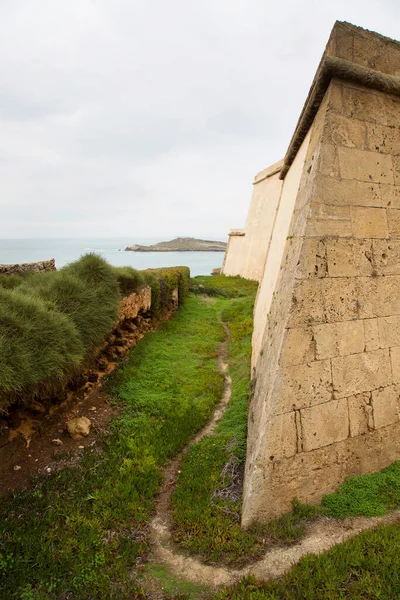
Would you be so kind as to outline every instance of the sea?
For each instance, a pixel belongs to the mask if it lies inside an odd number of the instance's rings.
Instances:
[[[87,253],[96,253],[102,256],[111,264],[115,266],[130,266],[140,270],[163,267],[178,266],[188,266],[193,277],[199,275],[210,275],[213,269],[221,267],[224,256],[224,252],[151,252],[140,253],[123,250],[128,246],[135,244],[150,245],[164,240],[149,238],[108,238],[66,239],[0,239],[0,264],[13,264],[46,260],[54,258],[56,262],[56,267],[60,268]]]

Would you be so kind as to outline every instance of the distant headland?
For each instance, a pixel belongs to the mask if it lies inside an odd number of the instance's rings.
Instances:
[[[225,242],[205,240],[188,237],[179,237],[167,242],[160,242],[150,246],[136,245],[129,246],[125,248],[125,251],[141,252],[185,252],[194,251],[225,252],[227,245]]]

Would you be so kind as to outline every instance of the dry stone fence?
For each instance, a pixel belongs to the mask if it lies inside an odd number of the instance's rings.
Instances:
[[[317,503],[325,493],[335,490],[347,476],[376,472],[400,458],[399,398],[400,394],[400,43],[346,23],[337,22],[333,29],[284,160],[257,174],[245,229],[231,233],[222,272],[258,280],[260,284],[254,314],[253,356],[254,392],[250,409],[242,520],[245,527],[256,520],[265,521],[290,509],[292,497],[308,503]]]

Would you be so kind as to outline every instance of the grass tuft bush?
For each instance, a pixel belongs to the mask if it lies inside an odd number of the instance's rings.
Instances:
[[[148,279],[152,288],[153,300],[152,310],[158,317],[171,300],[173,288],[179,287],[181,303],[187,294],[190,272],[186,267],[161,269],[144,274],[130,267],[113,267],[97,254],[87,254],[58,271],[0,276],[0,409],[4,410],[9,403],[19,399],[26,403],[37,394],[45,397],[58,392],[59,387],[79,370],[98,345],[112,329],[117,318],[121,295],[126,295],[139,290]]]
[[[145,278],[143,273],[131,267],[127,266],[121,267],[114,267],[113,270],[116,275],[122,295],[125,296],[138,291],[145,285]]]

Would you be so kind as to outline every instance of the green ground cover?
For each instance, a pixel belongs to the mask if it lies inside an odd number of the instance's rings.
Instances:
[[[397,600],[400,596],[400,524],[388,526],[382,526],[375,530],[364,532],[352,540],[337,546],[319,556],[313,555],[306,556],[284,576],[268,583],[257,582],[252,578],[245,579],[238,585],[225,589],[213,596],[214,600],[341,600]]]
[[[222,391],[223,380],[217,369],[216,358],[224,333],[217,301],[191,296],[175,315],[155,332],[145,337],[131,353],[128,362],[108,381],[108,389],[121,409],[121,414],[112,424],[112,435],[101,440],[96,450],[85,451],[82,463],[73,468],[65,468],[42,481],[37,481],[32,489],[18,493],[11,499],[2,501],[0,510],[0,598],[39,600],[64,597],[108,599],[142,597],[141,587],[131,574],[136,564],[144,560],[148,549],[146,526],[158,491],[162,475],[161,466],[182,448],[188,440],[207,420]]]
[[[36,480],[32,488],[2,502],[0,509],[0,597],[25,600],[146,598],[136,572],[148,553],[147,524],[154,506],[162,476],[162,466],[177,453],[208,419],[221,394],[223,381],[217,369],[216,358],[224,333],[221,318],[229,325],[231,335],[228,360],[233,387],[230,405],[213,435],[192,446],[184,459],[173,503],[175,540],[187,549],[200,554],[209,562],[242,563],[261,554],[267,542],[294,541],[303,534],[306,522],[322,512],[338,517],[361,514],[368,516],[384,513],[400,504],[400,462],[382,472],[346,481],[337,492],[324,498],[320,507],[309,508],[294,501],[294,511],[267,525],[244,532],[239,527],[240,499],[240,475],[244,459],[249,386],[252,309],[256,288],[255,283],[220,276],[191,280],[195,291],[177,313],[156,332],[149,335],[131,352],[128,362],[108,380],[107,390],[122,412],[111,425],[111,435],[102,438],[94,449],[85,451],[82,462],[73,468],[65,468],[43,480]],[[237,586],[222,591],[213,598],[283,599],[400,598],[399,563],[400,526],[396,525],[368,532],[320,557],[306,557],[284,577],[267,584],[246,580]],[[166,599],[200,597],[202,592],[173,581],[164,573]],[[172,275],[171,284],[159,285],[160,299],[178,282],[179,274]],[[199,285],[206,287],[211,297],[198,296]],[[149,573],[159,577],[156,566]]]
[[[228,307],[222,310],[223,317],[229,324],[232,334],[232,342],[229,349],[229,368],[233,383],[233,392],[229,407],[215,431],[212,435],[191,447],[182,462],[177,486],[172,498],[174,539],[181,547],[199,555],[207,563],[220,563],[237,566],[256,559],[273,543],[294,543],[304,535],[307,523],[321,515],[342,518],[360,515],[369,517],[381,515],[400,505],[400,461],[379,473],[351,478],[345,481],[337,492],[324,497],[320,506],[306,506],[293,499],[293,511],[265,525],[256,524],[247,531],[240,529],[241,498],[234,481],[239,479],[244,466],[248,400],[249,396],[252,319],[252,304],[254,296],[253,282],[242,283],[240,278],[217,276],[212,278],[196,277],[192,282],[191,289],[196,293],[207,293],[218,298],[233,297]]]
[[[35,396],[43,398],[56,394],[68,380],[80,371],[90,359],[97,346],[113,328],[117,317],[121,296],[137,291],[147,283],[151,285],[154,300],[151,310],[156,319],[168,305],[174,288],[179,287],[181,300],[187,295],[189,271],[186,267],[140,272],[130,267],[113,267],[99,256],[88,254],[59,270],[45,273],[26,273],[22,275],[1,275],[0,280],[0,409],[5,410],[9,404],[16,401],[27,403]]]

